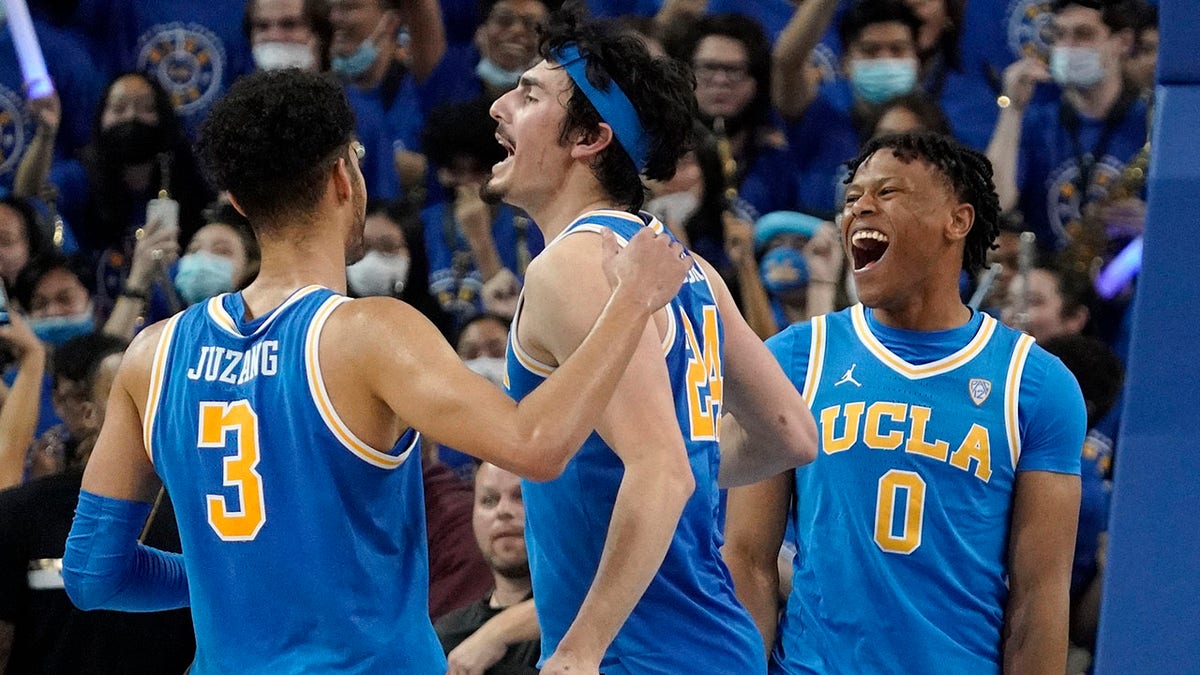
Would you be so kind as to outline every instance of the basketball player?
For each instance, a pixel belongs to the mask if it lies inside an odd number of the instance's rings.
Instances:
[[[216,297],[142,333],[130,348],[110,397],[109,412],[86,474],[64,565],[66,589],[79,607],[138,611],[191,605],[197,633],[196,673],[372,672],[444,674],[447,665],[427,615],[427,565],[418,430],[514,472],[542,481],[554,477],[595,426],[653,312],[674,296],[692,263],[667,238],[647,232],[603,267],[613,286],[599,321],[576,354],[536,395],[517,405],[489,382],[468,370],[430,322],[409,306],[389,298],[344,298],[346,262],[361,254],[366,200],[352,113],[341,90],[320,75],[283,69],[240,79],[214,108],[198,143],[218,182],[253,225],[262,249],[261,272],[245,291]],[[138,545],[138,535],[162,479],[174,502],[184,552],[182,559]]]
[[[719,555],[718,485],[758,480],[812,458],[816,428],[799,395],[738,313],[730,295],[711,266],[698,259],[683,288],[647,329],[596,430],[557,480],[523,483],[534,597],[542,633],[543,673],[666,673],[703,672],[748,674],[763,671],[766,660],[751,618],[736,599],[729,574]],[[509,155],[495,167],[485,191],[527,211],[550,244],[530,265],[508,346],[508,391],[519,400],[540,393],[561,365],[574,360],[606,299],[600,232],[607,227],[625,240],[647,230],[665,231],[658,219],[638,211],[645,193],[640,177],[668,179],[689,143],[695,109],[690,79],[678,64],[650,57],[639,39],[601,23],[579,24],[570,15],[555,16],[540,50],[545,59],[522,75],[518,87],[493,103],[498,139]],[[718,433],[751,436],[753,452],[718,455]],[[724,410],[737,417],[743,430],[733,423],[719,427]]]
[[[997,232],[997,201],[987,159],[947,138],[930,134],[908,134],[873,139],[851,163],[840,230],[862,304],[788,328],[767,343],[818,418],[820,452],[812,465],[730,494],[726,550],[739,593],[758,621],[766,644],[773,644],[772,673],[992,673],[1061,673],[1065,669],[1069,582],[1080,493],[1079,468],[1086,416],[1079,388],[1062,363],[1033,344],[1033,339],[963,305],[958,292],[959,270],[978,271]],[[788,517],[797,535],[792,590],[777,628],[777,556]]]

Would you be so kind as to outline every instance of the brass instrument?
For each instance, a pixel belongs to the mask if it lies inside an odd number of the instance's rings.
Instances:
[[[713,120],[713,133],[716,140],[716,147],[725,186],[724,195],[726,209],[734,204],[738,197],[736,178],[738,167],[736,159],[733,157],[732,144],[726,132],[725,118],[718,117]]]

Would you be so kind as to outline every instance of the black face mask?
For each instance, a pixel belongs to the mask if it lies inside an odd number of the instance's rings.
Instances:
[[[135,120],[120,123],[102,131],[100,139],[101,149],[107,159],[113,163],[127,166],[148,162],[158,153],[165,150],[160,126]]]

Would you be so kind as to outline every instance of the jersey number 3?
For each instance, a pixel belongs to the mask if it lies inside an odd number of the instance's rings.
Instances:
[[[236,452],[222,460],[223,485],[236,488],[238,506],[232,510],[228,496],[217,494],[207,494],[207,515],[210,526],[223,541],[249,541],[254,539],[266,520],[261,476],[256,470],[259,459],[258,417],[246,400],[233,402],[200,402],[198,448],[223,449],[227,448],[227,434],[232,431]]]
[[[689,417],[690,439],[696,441],[709,440],[714,441],[718,440],[719,425],[723,395],[723,375],[719,336],[719,319],[715,305],[705,305],[702,311],[703,321],[699,336],[686,312],[680,311],[681,323],[685,333],[688,357],[686,377]]]

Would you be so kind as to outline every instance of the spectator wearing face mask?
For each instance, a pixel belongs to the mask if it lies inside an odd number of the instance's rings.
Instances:
[[[69,162],[51,171],[51,181],[58,187],[60,212],[77,230],[81,248],[97,270],[97,304],[100,316],[106,316],[122,293],[148,290],[128,283],[137,254],[137,246],[152,237],[144,254],[154,259],[154,276],[160,278],[172,261],[180,239],[187,240],[203,223],[203,208],[214,197],[198,167],[165,89],[142,73],[128,73],[114,78],[106,91],[96,120],[94,137],[78,162]],[[177,219],[147,220],[149,200],[160,197],[163,190],[179,205]],[[177,308],[163,295],[151,298],[151,316],[164,316]]]
[[[325,0],[247,0],[243,17],[243,32],[250,44],[255,67],[262,70],[269,70],[294,67],[306,70],[325,71],[329,68],[328,46],[332,35],[328,4]]]
[[[368,200],[363,238],[365,254],[361,260],[347,267],[348,290],[352,297],[387,296],[399,298],[419,311],[437,327],[448,340],[453,333],[453,323],[430,292],[429,272],[430,268],[419,209],[410,198],[395,201]]]
[[[425,159],[420,153],[420,132],[423,122],[416,87],[428,77],[445,51],[445,35],[437,0],[330,0],[330,21],[333,29],[329,49],[332,72],[344,82],[346,94],[355,114],[358,139],[366,148],[362,169],[369,194],[376,198],[393,199],[421,187],[425,177]],[[411,40],[406,47],[407,62],[396,60],[400,27],[406,27]]]
[[[1124,167],[1147,143],[1147,103],[1140,90],[1124,81],[1124,66],[1134,47],[1133,19],[1126,4],[1086,0],[1055,0],[1051,27],[1052,43],[1048,65],[1031,56],[1010,65],[1004,72],[1004,93],[997,102],[1002,106],[987,154],[994,168],[996,189],[1002,209],[1020,208],[1026,227],[1035,233],[1040,248],[1046,251],[1061,250],[1080,232],[1084,213],[1090,205],[1103,203],[1112,185],[1120,181]],[[1034,101],[1037,84],[1052,81],[1061,88],[1061,98],[1044,102]]]
[[[805,214],[794,212],[774,212],[759,219],[755,224],[754,242],[761,257],[759,264],[763,285],[770,297],[776,323],[780,329],[835,310],[837,293],[843,271],[845,257],[838,243],[838,236],[833,224]]]
[[[426,114],[441,105],[466,101],[481,97],[491,101],[515,87],[521,74],[538,61],[537,46],[538,31],[548,14],[546,4],[541,0],[486,0],[478,4],[478,23],[470,49],[462,50],[447,50],[433,74],[420,87],[422,108]]]

